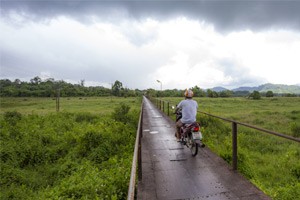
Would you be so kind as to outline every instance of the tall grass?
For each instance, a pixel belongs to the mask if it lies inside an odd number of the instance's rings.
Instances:
[[[0,115],[0,164],[1,168],[0,175],[0,199],[100,199],[126,199],[130,173],[139,110],[134,107],[140,107],[140,101],[132,99],[107,99],[103,102],[95,100],[95,106],[90,107],[83,104],[80,109],[73,105],[69,106],[71,112],[64,111],[57,113],[51,110],[48,114],[39,111],[40,99],[30,100],[31,104],[29,109],[20,105],[4,103],[6,112]],[[103,114],[100,108],[103,104],[107,108]],[[28,114],[28,110],[34,110],[33,114]],[[128,104],[138,104],[132,108]],[[118,102],[125,102],[121,107]],[[118,117],[110,113],[118,113]]]

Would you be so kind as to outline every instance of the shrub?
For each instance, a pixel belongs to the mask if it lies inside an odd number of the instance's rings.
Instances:
[[[128,113],[130,109],[130,106],[127,105],[123,103],[122,103],[117,107],[115,108],[113,113],[112,114],[112,118],[116,120],[117,121],[124,122],[122,123],[127,123],[129,122],[129,118]]]
[[[89,113],[83,113],[85,112],[76,114],[76,116],[75,121],[78,122],[84,122],[95,123],[98,119],[99,121],[98,117]]]
[[[130,174],[132,154],[135,139],[133,134],[137,130],[130,124],[126,124],[122,122],[118,122],[108,116],[102,116],[100,121],[98,116],[87,113],[63,113],[48,114],[43,116],[35,115],[22,116],[17,112],[7,112],[4,117],[0,117],[0,131],[3,137],[0,137],[0,164],[1,168],[0,173],[1,178],[0,183],[0,199],[65,199],[69,198],[78,199],[126,199]],[[129,107],[123,106],[120,113],[128,117],[130,122],[137,124],[135,113],[129,113]],[[18,137],[12,137],[12,133],[18,133]],[[12,122],[18,123],[16,127]]]
[[[22,114],[16,111],[8,111],[10,112],[6,112],[5,111],[4,116],[5,121],[13,126],[15,126],[17,122],[21,120],[22,116]]]
[[[300,164],[295,164],[297,165],[292,166],[291,172],[294,177],[299,181],[300,181]]]
[[[257,100],[261,99],[261,94],[257,91],[253,91],[250,96],[250,98],[254,98],[252,99]]]
[[[267,91],[266,96],[267,97],[273,97],[274,96],[273,91]]]
[[[103,136],[100,132],[93,131],[89,131],[85,133],[84,134],[84,135],[80,137],[79,142],[78,148],[79,152],[78,152],[80,156],[84,157],[88,155],[93,149],[98,147],[99,145],[105,141],[104,137]]]
[[[292,123],[291,126],[292,136],[296,137],[300,137],[300,124],[294,123]]]

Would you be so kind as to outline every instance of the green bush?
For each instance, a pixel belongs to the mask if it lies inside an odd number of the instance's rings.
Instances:
[[[119,121],[124,123],[128,123],[129,119],[128,113],[130,109],[130,106],[127,105],[123,103],[122,103],[117,107],[115,108],[113,113],[112,114],[112,118],[116,120],[117,121]]]
[[[297,164],[293,166],[292,165],[291,171],[292,175],[299,181],[300,181],[300,164],[299,163]]]
[[[252,99],[257,100],[261,99],[261,94],[257,91],[254,90],[250,95],[249,98],[254,98]]]
[[[292,136],[296,137],[300,137],[300,124],[294,123],[292,123],[291,126]]]
[[[77,115],[76,113],[75,121],[79,123],[82,122],[95,123],[98,119],[99,121],[99,117],[95,116],[96,115],[92,115],[89,113],[78,113]]]
[[[126,199],[130,175],[131,161],[134,147],[137,119],[137,112],[129,112],[126,106],[122,108],[122,112],[126,117],[126,123],[117,121],[108,116],[100,116],[87,113],[59,113],[43,115],[33,115],[23,116],[16,112],[7,113],[0,117],[0,130],[1,134],[0,141],[0,163],[1,169],[0,173],[1,177],[0,184],[0,199]]]
[[[10,112],[5,112],[4,114],[4,118],[6,122],[13,126],[15,126],[17,122],[21,120],[22,116],[22,114],[16,111],[8,111]]]

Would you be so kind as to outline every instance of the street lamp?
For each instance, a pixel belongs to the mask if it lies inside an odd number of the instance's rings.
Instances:
[[[162,102],[161,97],[162,99],[162,82],[159,80],[157,80],[158,84],[159,82],[161,86],[161,90],[160,101],[160,109],[161,111],[161,106]]]
[[[156,81],[161,84],[161,92],[162,90],[162,82],[159,80]]]

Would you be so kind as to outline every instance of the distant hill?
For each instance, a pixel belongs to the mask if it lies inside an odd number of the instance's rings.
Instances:
[[[260,87],[249,87],[245,86],[247,87],[239,87],[231,90],[235,92],[238,91],[244,91],[253,92],[254,90],[258,91],[259,89],[258,88]]]
[[[292,85],[276,84],[267,83],[256,87],[241,87],[231,90],[235,92],[238,91],[247,91],[252,92],[255,90],[260,92],[264,92],[271,91],[274,93],[282,94],[283,93],[289,93],[300,94],[300,86],[296,85]]]
[[[264,92],[271,91],[274,93],[280,94],[289,93],[296,94],[300,94],[300,85],[293,85],[275,84],[274,84],[269,83],[254,87],[239,87],[231,90],[235,92],[241,91],[245,91],[252,92],[255,90],[260,92]],[[213,87],[215,88],[212,88],[210,89],[216,92],[219,92],[227,90],[229,90],[223,87]]]
[[[237,92],[235,91],[247,91],[251,92],[255,90],[258,90],[258,87],[238,87],[240,88],[236,88],[231,91]]]
[[[215,87],[210,89],[213,91],[218,92],[224,91],[227,90],[229,90],[223,87]]]

